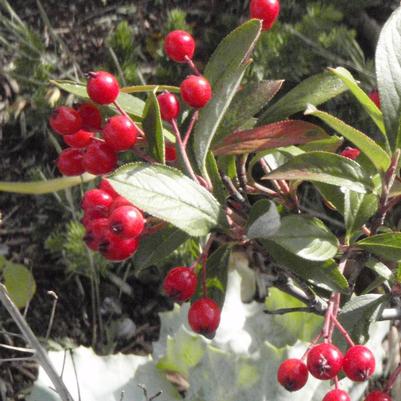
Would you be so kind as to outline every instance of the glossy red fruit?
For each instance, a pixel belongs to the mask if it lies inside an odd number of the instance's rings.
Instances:
[[[121,206],[113,211],[109,217],[109,227],[112,232],[121,237],[125,239],[134,238],[138,237],[143,231],[145,225],[145,221],[142,214],[136,207],[132,206]]]
[[[85,211],[85,215],[90,218],[94,219],[102,217],[109,217],[110,208],[113,202],[113,199],[109,193],[100,189],[93,189],[86,192],[83,197],[81,204],[82,209]]]
[[[375,390],[368,394],[366,398],[365,397],[365,401],[392,401],[392,400],[391,396],[386,393],[383,392],[378,390]]]
[[[64,135],[63,138],[65,143],[69,146],[75,148],[84,148],[88,146],[92,141],[92,139],[94,135],[92,132],[81,129],[80,130],[73,134],[69,135]]]
[[[381,103],[379,94],[378,90],[372,90],[369,94],[370,99],[371,99],[380,110],[381,107]]]
[[[92,250],[97,251],[101,240],[106,233],[108,229],[108,218],[97,218],[99,219],[91,220],[86,226],[86,232],[83,239],[87,246]]]
[[[360,150],[356,148],[350,147],[346,147],[340,154],[341,156],[346,157],[352,160],[355,160],[360,154]]]
[[[103,71],[98,71],[94,72],[89,72],[89,78],[87,84],[87,91],[89,96],[91,100],[99,104],[109,104],[115,101],[119,94],[119,85],[117,79],[111,74],[107,72]]]
[[[375,369],[375,359],[371,351],[367,347],[360,345],[355,345],[348,350],[344,357],[343,364],[343,370],[347,377],[354,381],[358,382],[362,382],[366,380],[374,373]]]
[[[96,175],[101,175],[106,174],[112,172],[116,168],[117,164],[117,156],[114,150],[112,149],[106,144],[98,141],[93,141],[87,148],[83,158],[83,165],[87,172]]]
[[[164,280],[163,285],[164,292],[171,298],[178,302],[184,302],[190,299],[195,293],[197,286],[197,276],[192,268],[186,267],[175,267],[169,271]]]
[[[293,358],[292,359],[288,359],[282,362],[278,370],[277,375],[277,379],[280,384],[287,390],[291,392],[296,391],[304,387],[308,379],[308,370],[306,366],[302,360]]]
[[[270,29],[276,21],[278,17],[280,10],[280,0],[251,0],[250,5],[250,14],[251,18],[261,19],[263,21],[262,28],[265,31]]]
[[[69,148],[70,149],[65,149],[60,153],[56,163],[60,173],[66,176],[75,176],[83,174],[85,172],[85,168],[83,166],[83,155],[81,150],[77,149]]]
[[[212,90],[210,84],[207,79],[201,76],[190,75],[181,83],[180,90],[181,95],[184,101],[190,106],[194,108],[202,108],[208,103],[212,96]]]
[[[166,161],[174,162],[177,158],[176,149],[174,144],[166,144],[165,147],[165,157]]]
[[[164,50],[168,57],[174,61],[181,63],[185,62],[187,57],[190,59],[192,59],[195,49],[195,40],[188,32],[180,30],[176,30],[169,33],[166,37],[164,43]]]
[[[102,179],[98,188],[108,193],[113,199],[118,197],[119,195],[113,188],[112,186],[106,178]]]
[[[332,344],[322,343],[317,345],[310,349],[307,356],[307,366],[310,373],[315,377],[321,380],[328,380],[336,376],[342,367],[343,360],[343,356],[341,352],[337,347]]]
[[[158,102],[160,108],[161,118],[166,121],[170,121],[178,117],[180,110],[180,105],[177,97],[173,94],[168,92],[164,92],[157,97]]]
[[[351,401],[351,399],[348,393],[342,390],[338,389],[335,389],[327,393],[323,399],[323,401]]]
[[[219,306],[211,299],[207,297],[203,297],[195,301],[190,307],[188,314],[188,320],[191,327],[194,332],[201,334],[209,338],[213,337],[219,325],[221,312]]]
[[[133,204],[124,197],[122,196],[116,196],[118,197],[114,198],[113,202],[110,208],[110,213],[111,213],[118,208],[122,207],[123,206],[134,206]]]
[[[122,261],[128,258],[134,254],[137,249],[139,245],[139,238],[123,239],[108,231],[101,239],[99,243],[98,249],[101,254],[107,259],[111,261]]]
[[[82,128],[86,130],[96,130],[94,131],[100,130],[102,123],[102,119],[101,114],[98,108],[94,105],[90,103],[84,103],[79,106],[77,110],[81,116],[82,122]]]
[[[138,131],[137,127],[133,124],[131,120],[126,117],[122,115],[118,115],[110,118],[107,122],[103,130],[103,136],[107,144],[116,152],[120,151],[124,151],[129,149],[137,142]]]
[[[72,108],[64,106],[62,106],[53,110],[53,111],[49,119],[49,123],[52,129],[59,134],[64,135],[68,135],[73,134],[79,130],[82,126],[82,120],[80,115],[77,111]]]

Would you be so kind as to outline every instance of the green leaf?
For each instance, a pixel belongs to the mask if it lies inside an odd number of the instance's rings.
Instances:
[[[167,91],[175,93],[179,93],[180,92],[180,88],[176,86],[166,85],[135,85],[133,86],[129,86],[120,88],[120,91],[126,93],[130,94],[131,93],[157,92]]]
[[[271,201],[266,200],[262,199],[253,204],[249,214],[248,222],[247,235],[248,239],[263,238],[268,238],[275,234],[279,229],[281,225],[280,218],[276,205]]]
[[[355,243],[356,246],[374,254],[387,260],[397,261],[401,260],[401,233],[388,233],[380,234],[365,238]]]
[[[118,104],[129,114],[137,119],[141,120],[145,106],[145,102],[138,98],[133,96],[126,93],[121,92],[117,99]],[[89,98],[86,89],[86,85],[72,81],[58,80],[51,80],[50,82],[55,85],[61,89],[78,97],[88,100]],[[107,106],[107,107],[114,111],[118,111],[113,105]]]
[[[325,112],[320,111],[310,104],[304,114],[315,116],[319,118],[358,147],[371,161],[378,170],[385,171],[389,168],[391,161],[389,155],[374,141],[365,134],[356,129],[333,116]]]
[[[383,263],[373,258],[372,258],[367,261],[365,265],[371,270],[373,271],[379,276],[386,280],[391,280],[393,277],[393,272]]]
[[[320,139],[324,139],[328,137],[325,131],[318,126],[308,122],[300,120],[286,120],[244,131],[235,132],[225,137],[223,141],[214,146],[213,151],[214,155],[240,154],[256,152],[272,148],[303,144]]]
[[[382,28],[377,46],[375,59],[378,88],[380,93],[381,107],[383,114],[386,131],[392,149],[400,147],[401,141],[400,123],[401,107],[401,61],[399,57],[401,50],[401,9],[399,6],[394,12]]]
[[[226,225],[224,213],[217,201],[207,190],[190,179],[176,169],[162,165],[143,163],[139,162],[126,165],[116,171],[109,180],[115,190],[141,209],[148,213],[174,225],[192,236],[204,236],[219,225]]]
[[[38,195],[50,193],[58,191],[65,189],[87,182],[94,180],[96,176],[86,173],[81,176],[65,177],[41,181],[23,182],[0,182],[0,192],[8,192],[24,194]]]
[[[308,104],[312,104],[317,106],[346,91],[347,89],[343,82],[337,77],[325,72],[308,78],[299,84],[266,110],[259,119],[258,126],[284,119],[294,114],[305,110]]]
[[[330,137],[323,139],[310,142],[303,145],[299,146],[299,148],[306,152],[311,151],[324,151],[334,153],[338,150],[338,148],[343,145],[344,139],[335,135],[330,136]]]
[[[214,136],[235,94],[244,74],[249,62],[250,54],[254,47],[261,31],[261,21],[252,19],[246,22],[224,38],[215,51],[209,61],[205,69],[204,75],[210,82],[213,89],[213,97],[209,102],[201,111],[193,135],[193,152],[195,156],[199,171],[205,175],[207,174],[205,166],[207,154]]]
[[[149,93],[145,108],[144,113],[142,124],[143,129],[146,135],[146,138],[148,142],[150,155],[157,161],[164,164],[165,162],[165,148],[163,130],[163,124],[161,118],[160,110],[159,105],[155,93]]]
[[[315,261],[322,261],[327,260],[335,256],[338,250],[338,241],[335,235],[330,232],[323,222],[318,219],[299,215],[290,215],[282,218],[279,230],[273,235],[269,239],[282,247],[288,251],[304,259]]]
[[[361,167],[357,162],[338,155],[326,152],[320,152],[316,151],[302,154],[296,156],[283,165],[266,176],[264,178],[271,179],[300,180],[320,182],[347,188],[356,192],[364,193],[374,191],[374,185],[371,178]]]
[[[168,256],[187,240],[190,237],[186,233],[177,228],[168,226],[151,235],[144,236],[141,240],[139,247],[133,258],[133,265],[137,271],[153,265],[157,265],[161,261]]]
[[[216,160],[212,152],[208,152],[206,163],[206,167],[213,187],[213,193],[216,198],[220,203],[222,205],[224,205],[228,196],[226,188],[221,178]]]

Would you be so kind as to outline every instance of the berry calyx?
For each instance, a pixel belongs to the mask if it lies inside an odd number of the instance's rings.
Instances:
[[[120,151],[124,151],[129,149],[137,142],[138,131],[137,127],[133,124],[131,120],[125,116],[121,115],[110,117],[103,130],[103,136],[108,146],[117,152]]]
[[[194,108],[202,108],[208,103],[212,96],[212,90],[210,84],[207,79],[201,76],[190,75],[181,83],[180,88],[180,92],[183,99],[188,105]]]
[[[49,123],[52,129],[57,133],[63,135],[68,135],[73,134],[81,128],[82,124],[82,120],[80,115],[77,111],[72,108],[64,106],[62,106],[53,110],[53,111],[49,119]]]
[[[117,164],[117,157],[115,152],[107,144],[96,141],[94,141],[87,147],[86,152],[83,157],[83,161],[82,162],[85,169],[88,172],[95,175],[101,175],[106,174],[114,170]]]
[[[90,103],[84,103],[79,106],[77,110],[81,117],[82,121],[82,128],[86,130],[94,130],[96,131],[100,129],[102,124],[102,119],[101,114],[98,108],[94,105]]]
[[[81,150],[72,148],[68,148],[70,149],[65,149],[60,153],[56,163],[60,173],[66,176],[75,176],[83,174],[85,172],[85,168],[83,166],[83,155]]]
[[[307,361],[307,366],[310,373],[315,377],[321,380],[328,380],[336,376],[341,369],[342,368],[343,356],[341,352],[337,347],[332,344],[326,343],[322,343],[315,346],[308,352]]]
[[[93,251],[97,251],[101,240],[103,236],[104,236],[108,229],[108,218],[97,218],[99,219],[91,220],[88,224],[87,222],[86,233],[83,239],[87,246]]]
[[[169,271],[164,280],[163,285],[164,292],[171,298],[178,302],[184,302],[190,299],[195,293],[197,286],[197,276],[192,268],[184,267],[175,267]]]
[[[99,189],[91,189],[84,194],[81,204],[82,209],[84,209],[85,213],[96,212],[97,216],[96,218],[103,217],[108,217],[110,207],[113,203],[113,199],[110,194],[103,190]]]
[[[381,102],[378,90],[372,90],[368,95],[369,97],[375,104],[380,110],[381,107]]]
[[[137,249],[139,245],[139,238],[123,239],[117,236],[113,232],[107,231],[99,241],[98,249],[101,254],[107,259],[111,261],[122,261],[132,256]]]
[[[165,52],[169,58],[176,62],[181,63],[186,62],[186,58],[192,59],[195,49],[195,41],[193,37],[187,32],[182,30],[176,30],[169,33],[166,37],[164,43],[164,48]]]
[[[323,401],[351,401],[351,399],[348,393],[342,390],[338,389],[335,389],[327,393],[323,399]]]
[[[355,345],[348,350],[344,357],[343,362],[343,369],[347,377],[354,381],[358,382],[362,382],[366,380],[374,373],[375,367],[375,359],[371,351],[367,347],[360,345]]]
[[[84,130],[85,129],[80,129],[80,130],[70,135],[64,135],[63,138],[65,143],[71,147],[76,148],[84,148],[88,146],[92,141],[93,136],[94,136],[92,132]]]
[[[207,297],[203,297],[195,301],[190,307],[188,314],[188,318],[189,324],[194,332],[201,334],[208,338],[214,337],[215,332],[219,326],[220,320],[220,314],[221,314],[219,306],[211,299]]]
[[[304,387],[308,379],[308,370],[306,366],[302,360],[294,358],[286,360],[282,362],[278,370],[277,375],[277,379],[280,384],[287,390],[291,392],[296,391]]]
[[[261,19],[263,23],[262,24],[262,30],[266,31],[267,30],[271,29],[273,25],[276,21],[278,17],[280,10],[280,4],[279,0],[251,0],[250,7],[250,14],[251,18]]]
[[[360,150],[356,148],[350,147],[346,147],[340,154],[341,156],[354,160],[360,155]]]
[[[121,206],[113,211],[109,217],[109,227],[112,232],[121,237],[125,239],[134,238],[138,237],[143,231],[145,225],[145,221],[142,214],[136,207],[132,206]]]
[[[171,144],[169,143],[165,145],[165,157],[166,161],[174,162],[177,158],[176,149],[174,144]]]
[[[375,390],[368,394],[366,398],[365,397],[365,401],[392,401],[392,400],[391,396],[386,393],[383,392],[378,390]]]
[[[107,179],[102,179],[98,188],[106,192],[114,199],[118,197],[119,195],[113,188],[112,186]]]
[[[105,71],[97,71],[95,72],[89,72],[89,78],[87,84],[87,90],[88,94],[92,101],[99,104],[109,104],[115,101],[119,94],[119,85],[117,79],[111,74]]]
[[[180,109],[180,105],[177,97],[173,94],[168,92],[164,92],[157,97],[158,102],[160,108],[161,118],[166,121],[170,121],[176,118],[179,114]]]

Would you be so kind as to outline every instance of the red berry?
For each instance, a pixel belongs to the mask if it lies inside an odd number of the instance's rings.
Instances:
[[[380,110],[381,107],[381,102],[378,90],[372,90],[369,94],[370,99],[371,99]]]
[[[338,389],[335,389],[327,393],[323,399],[323,401],[351,401],[351,399],[348,393],[342,390]]]
[[[280,4],[279,0],[251,0],[250,7],[250,14],[251,18],[261,19],[263,22],[262,26],[262,30],[269,30],[273,25],[277,19],[280,11]]]
[[[308,370],[306,366],[302,360],[293,358],[294,359],[288,359],[282,362],[278,370],[277,375],[278,382],[287,390],[292,392],[300,389],[305,386],[308,379]]]
[[[115,101],[119,94],[119,85],[117,79],[111,74],[107,72],[103,71],[98,71],[94,72],[89,72],[89,78],[87,84],[87,91],[89,96],[91,100],[99,104],[109,104]]]
[[[93,189],[86,192],[83,197],[81,205],[85,212],[85,215],[93,219],[103,217],[108,217],[110,208],[113,202],[113,199],[110,194],[100,189]]]
[[[77,111],[72,108],[64,106],[54,109],[49,119],[49,123],[52,129],[59,134],[64,135],[68,135],[72,134],[76,132],[81,128],[82,124],[82,120],[80,115]]]
[[[121,261],[126,259],[133,255],[137,249],[139,245],[139,238],[123,239],[108,231],[104,235],[99,242],[98,250],[105,258],[111,261]]]
[[[121,237],[125,239],[134,238],[139,236],[143,231],[145,225],[145,221],[142,214],[136,207],[132,206],[121,206],[113,211],[109,217],[109,227],[112,232]]]
[[[136,143],[137,139],[138,131],[137,127],[133,124],[131,120],[126,117],[122,115],[118,115],[110,118],[107,122],[103,130],[103,135],[106,142],[114,151],[124,151],[129,149]]]
[[[346,376],[352,380],[357,382],[361,382],[366,380],[374,373],[375,367],[375,361],[374,357],[372,353],[367,347],[361,345],[357,345],[350,348],[347,352],[344,357],[343,364],[343,369]]]
[[[157,97],[160,109],[161,117],[164,121],[169,121],[176,118],[179,114],[180,110],[180,106],[179,102],[177,98],[174,94],[168,92],[164,92]]]
[[[110,213],[111,213],[118,208],[122,207],[123,206],[134,206],[133,204],[124,197],[122,196],[117,196],[114,200],[110,208]]]
[[[92,132],[81,129],[80,130],[73,134],[69,135],[64,135],[63,138],[65,143],[71,147],[76,148],[82,148],[86,147],[92,142],[93,134]]]
[[[84,241],[88,247],[92,250],[97,251],[101,240],[107,231],[108,229],[108,218],[99,218],[94,220],[93,220],[88,223],[86,229],[86,233],[84,237]]]
[[[173,299],[178,302],[184,302],[190,299],[195,293],[197,286],[197,276],[192,268],[184,267],[175,267],[169,271],[164,280],[163,284],[163,288],[166,294]]]
[[[94,130],[96,131],[100,129],[102,124],[102,119],[101,114],[98,108],[94,105],[90,103],[84,103],[79,106],[77,110],[82,118],[82,128],[86,130]]]
[[[83,166],[83,155],[81,150],[72,148],[68,148],[70,149],[65,149],[60,153],[56,163],[59,171],[66,176],[75,176],[83,174],[85,172],[85,168]]]
[[[310,373],[315,377],[321,380],[327,380],[335,377],[342,368],[343,356],[341,352],[337,347],[332,344],[322,343],[315,346],[308,352],[307,361],[307,366]]]
[[[174,61],[181,63],[185,62],[187,57],[190,59],[192,59],[195,49],[195,43],[194,39],[188,32],[180,30],[176,30],[169,33],[166,37],[164,43],[164,49],[168,57]]]
[[[207,79],[201,76],[189,75],[181,84],[180,89],[181,95],[184,101],[190,106],[194,108],[202,108],[208,103],[212,96],[212,90],[210,84]]]
[[[220,321],[220,314],[221,314],[219,306],[211,299],[206,297],[204,297],[195,301],[190,307],[188,314],[188,320],[191,327],[193,331],[197,333],[202,334],[209,338],[213,337],[219,325]]]
[[[166,160],[171,162],[175,161],[177,157],[176,153],[176,149],[174,144],[166,144],[165,147],[165,156]]]
[[[87,148],[83,158],[83,165],[87,172],[96,175],[101,175],[109,173],[114,170],[117,165],[117,156],[114,150],[110,148],[107,144],[96,141],[93,141]]]
[[[113,188],[112,186],[106,178],[102,179],[98,188],[108,193],[113,199],[118,197],[119,195]]]
[[[346,147],[340,154],[341,156],[354,160],[360,155],[360,151],[359,149],[350,147]]]
[[[365,401],[392,401],[392,398],[388,394],[381,391],[376,390],[370,393],[369,393],[365,399]]]

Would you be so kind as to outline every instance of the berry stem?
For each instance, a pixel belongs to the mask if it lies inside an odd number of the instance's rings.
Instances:
[[[185,57],[186,62],[188,65],[196,75],[200,76],[202,75],[196,66],[191,58],[187,55]]]
[[[187,145],[194,126],[197,120],[198,120],[199,112],[197,109],[192,116],[187,130],[184,136],[184,138],[183,142],[185,149]]]
[[[142,137],[144,138],[145,137],[145,133],[144,132],[128,114],[118,103],[116,99],[113,103],[113,104],[119,112],[119,113],[123,115],[135,126],[139,133],[139,138]]]
[[[337,374],[334,378],[334,383],[335,389],[338,389],[339,387],[339,380]]]
[[[322,332],[320,332],[311,342],[307,348],[301,359],[304,360],[307,356],[308,353],[313,346],[320,340],[322,336]]]
[[[385,393],[386,392],[390,392],[390,391],[394,384],[397,378],[401,372],[401,363],[399,363],[397,367],[390,376],[384,388]]]
[[[333,293],[330,298],[326,312],[322,331],[322,338],[323,336],[325,342],[329,342],[330,331],[331,323],[331,318],[334,306],[335,293]]]
[[[347,331],[332,313],[331,318],[331,319],[334,324],[340,332],[344,337],[348,343],[351,347],[355,346],[355,344]]]
[[[202,251],[201,257],[202,269],[202,289],[203,297],[207,297],[207,271],[206,267],[208,255],[210,250],[210,248],[214,240],[214,236],[212,234],[207,241]]]

